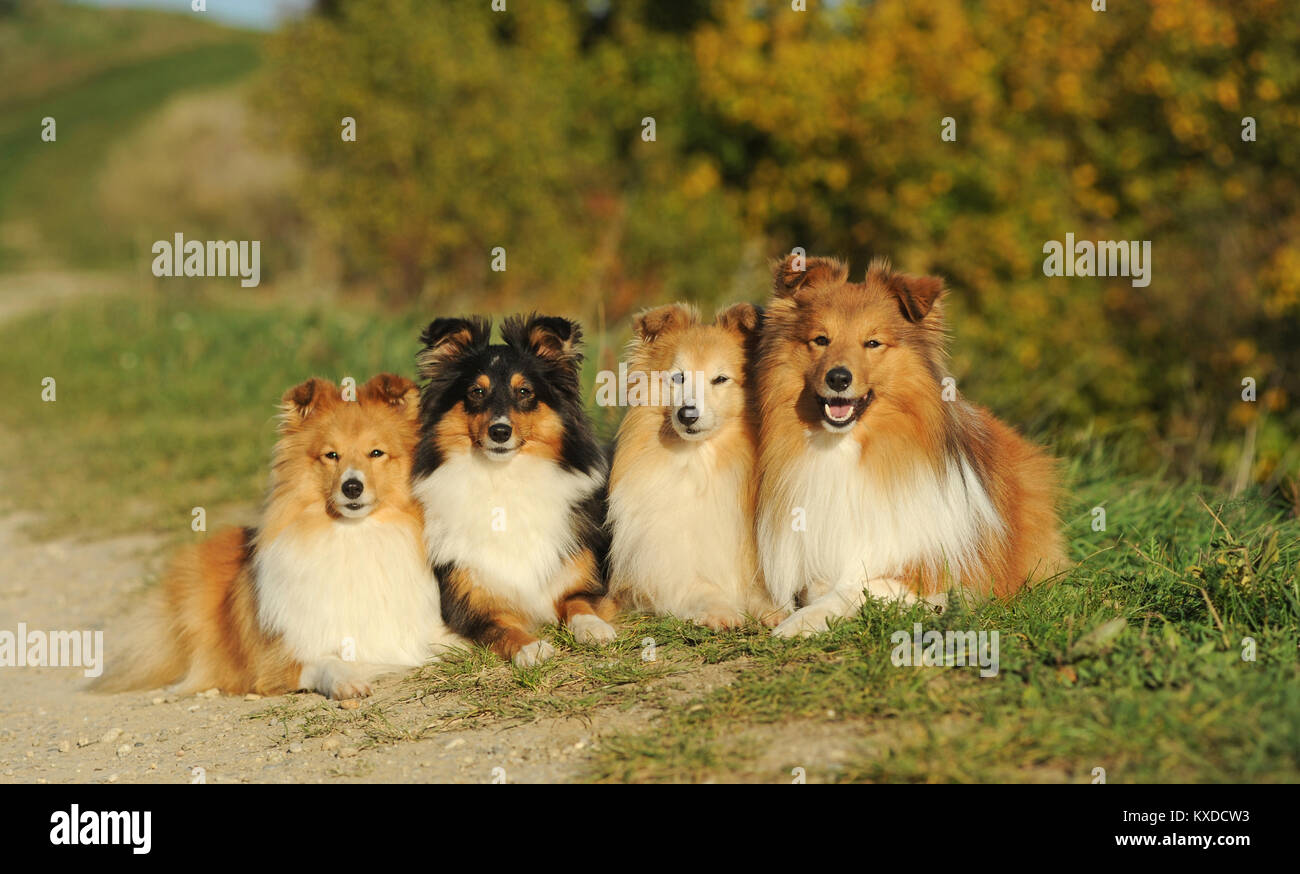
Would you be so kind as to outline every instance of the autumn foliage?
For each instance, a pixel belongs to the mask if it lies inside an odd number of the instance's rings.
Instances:
[[[1112,0],[1101,13],[1087,0],[888,0],[797,4],[748,0],[637,0],[615,3],[513,2],[499,14],[486,2],[338,1],[275,37],[260,103],[308,168],[300,196],[310,221],[337,253],[344,278],[426,307],[555,306],[586,316],[601,311],[616,332],[632,309],[684,296],[706,302],[764,298],[766,262],[794,247],[848,258],[859,270],[881,253],[908,271],[941,273],[951,288],[956,339],[953,369],[963,390],[1020,424],[1068,443],[1102,437],[1138,446],[1138,461],[1277,487],[1300,467],[1300,6],[1288,0]],[[1137,288],[1126,278],[1047,278],[1042,246],[1070,232],[1080,239],[1151,241],[1152,282]],[[341,142],[340,118],[357,119],[358,142]],[[507,271],[492,272],[490,251],[499,245],[507,251]],[[1254,380],[1256,401],[1241,399],[1246,378]]]

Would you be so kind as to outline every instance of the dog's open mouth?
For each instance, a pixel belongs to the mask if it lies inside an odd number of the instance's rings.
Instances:
[[[855,422],[867,408],[874,398],[874,390],[869,390],[866,395],[858,398],[830,397],[818,397],[821,404],[823,420],[830,426],[837,429],[846,428]]]

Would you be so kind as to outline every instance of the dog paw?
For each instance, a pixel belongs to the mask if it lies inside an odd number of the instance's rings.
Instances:
[[[369,683],[362,681],[336,683],[329,692],[329,698],[336,700],[356,699],[370,697],[372,693]]]
[[[727,630],[737,628],[744,624],[744,616],[737,611],[723,610],[718,610],[707,613],[701,617],[697,617],[694,621],[711,629],[717,631]]]
[[[537,640],[520,648],[513,658],[514,665],[518,667],[531,667],[539,664],[551,658],[555,653],[554,648],[544,640]]]
[[[366,698],[370,696],[370,678],[374,673],[373,669],[337,659],[328,659],[307,668],[315,674],[315,682],[303,684],[305,688],[314,688],[324,696],[340,702],[344,698]]]
[[[574,637],[575,641],[581,644],[603,644],[611,642],[616,638],[617,632],[609,623],[594,615],[588,614],[578,614],[569,619],[568,626]]]
[[[760,616],[760,622],[765,626],[769,628],[774,628],[780,624],[787,616],[783,611],[773,610]]]
[[[828,618],[823,612],[805,608],[799,610],[776,626],[772,632],[772,636],[783,638],[806,637],[828,630]]]
[[[371,696],[372,692],[367,673],[355,668],[343,667],[332,670],[322,691],[331,699],[340,700],[362,698]]]

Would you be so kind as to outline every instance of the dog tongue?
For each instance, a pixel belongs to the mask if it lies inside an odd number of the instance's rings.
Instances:
[[[830,416],[837,421],[847,419],[850,415],[853,409],[853,404],[849,401],[832,400],[826,404],[827,410]]]

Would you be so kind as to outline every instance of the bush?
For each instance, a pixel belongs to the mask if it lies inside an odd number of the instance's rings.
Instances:
[[[872,255],[888,254],[902,269],[942,273],[953,290],[957,375],[965,391],[1020,424],[1080,442],[1117,434],[1135,437],[1140,465],[1162,463],[1275,485],[1300,468],[1300,184],[1300,7],[1271,0],[1164,0],[1097,11],[1076,0],[1046,0],[1028,10],[1014,0],[892,0],[792,11],[789,2],[671,0],[585,5],[537,1],[499,15],[488,6],[337,1],[330,11],[290,28],[275,41],[264,102],[308,165],[303,196],[319,228],[337,242],[354,277],[378,278],[396,297],[447,306],[563,306],[590,311],[597,297],[615,321],[637,307],[684,295],[710,302],[767,295],[763,261],[795,246],[849,257],[859,273]],[[1042,246],[1070,232],[1078,239],[1152,241],[1152,282],[1141,289],[1126,279],[1046,278]],[[359,143],[341,143],[338,124],[344,115],[358,118]],[[488,252],[499,244],[509,252],[509,272],[491,273]],[[1240,399],[1246,377],[1256,380],[1257,402]],[[656,119],[655,141],[639,137],[645,117]],[[1255,119],[1257,140],[1242,141],[1245,116]],[[956,142],[940,138],[944,118],[956,122]]]

